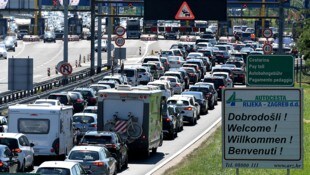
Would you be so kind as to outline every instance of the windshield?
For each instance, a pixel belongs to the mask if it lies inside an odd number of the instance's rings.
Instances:
[[[94,118],[90,116],[73,116],[73,122],[78,123],[93,123],[94,122]]]
[[[106,144],[113,143],[112,141],[112,137],[110,136],[98,136],[86,135],[82,138],[81,143],[96,144]]]

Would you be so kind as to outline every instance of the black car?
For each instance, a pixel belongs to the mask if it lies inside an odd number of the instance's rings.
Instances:
[[[81,93],[79,92],[69,91],[68,94],[70,96],[73,106],[74,111],[75,113],[80,112],[82,112],[87,105],[87,101],[85,100],[84,99]]]
[[[189,88],[189,91],[195,91],[202,92],[205,98],[208,102],[208,109],[214,109],[215,103],[215,98],[214,96],[211,88],[210,85],[194,85]]]
[[[164,38],[167,39],[175,39],[176,40],[177,39],[177,35],[179,35],[175,32],[167,32],[164,34]]]
[[[195,101],[200,105],[200,114],[202,114],[203,115],[208,113],[208,101],[204,96],[202,92],[194,91],[186,91],[181,94],[183,95],[193,95],[195,97]]]
[[[204,77],[203,82],[207,82],[214,83],[214,86],[218,94],[218,97],[221,101],[222,97],[222,91],[226,86],[227,88],[227,82],[225,77],[219,76],[212,76],[208,77]]]
[[[230,56],[229,56],[228,52],[224,51],[214,51],[215,57],[215,62],[219,63],[217,64],[223,63],[223,64],[228,60]]]
[[[128,148],[125,142],[118,133],[114,132],[106,131],[88,131],[88,133],[87,131],[81,140],[80,139],[79,145],[85,145],[102,146],[106,147],[117,161],[117,165],[118,171],[125,169],[128,167]]]
[[[63,39],[64,31],[62,30],[56,30],[54,31],[56,39]]]
[[[59,100],[61,104],[66,105],[72,105],[72,101],[70,97],[67,92],[61,92],[57,93],[51,93],[48,97],[48,99],[55,99]]]
[[[56,37],[55,33],[50,31],[46,31],[44,35],[43,41],[45,42],[43,43],[48,42],[52,42],[56,43]]]
[[[162,115],[163,129],[164,139],[165,137],[171,140],[175,140],[173,139],[176,138],[179,131],[183,130],[183,117],[175,106],[170,105],[165,107],[164,108]]]
[[[97,98],[96,98],[94,90],[91,88],[76,88],[72,91],[79,92],[80,92],[85,100],[87,100],[88,105],[91,106],[96,106],[97,102]]]

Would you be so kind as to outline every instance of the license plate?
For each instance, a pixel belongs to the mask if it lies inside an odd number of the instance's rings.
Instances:
[[[83,165],[82,167],[85,169],[90,169],[91,167],[91,165]]]

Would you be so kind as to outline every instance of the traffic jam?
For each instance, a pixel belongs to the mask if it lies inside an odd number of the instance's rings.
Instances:
[[[174,140],[185,127],[194,127],[199,119],[205,116],[218,105],[222,98],[222,90],[227,87],[242,86],[246,84],[245,64],[247,55],[263,55],[262,44],[255,40],[241,40],[237,37],[221,37],[217,39],[210,28],[196,40],[180,37],[179,43],[171,45],[170,49],[162,50],[144,57],[138,65],[123,65],[104,76],[97,82],[92,82],[86,87],[78,87],[71,90],[49,94],[48,99],[38,99],[32,104],[19,104],[8,107],[8,117],[1,117],[0,149],[2,152],[0,166],[1,172],[11,172],[12,168],[19,172],[31,172],[43,174],[69,174],[77,169],[85,174],[101,174],[113,175],[126,170],[131,157],[139,155],[144,159],[157,152],[158,147],[162,146],[166,140]],[[47,156],[57,158],[57,161],[49,162],[44,162],[34,169],[36,159]],[[236,26],[236,36],[238,31]]]

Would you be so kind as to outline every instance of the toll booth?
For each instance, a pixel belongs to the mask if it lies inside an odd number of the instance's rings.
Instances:
[[[8,28],[8,23],[7,19],[1,18],[0,19],[0,40],[4,39],[6,37]]]
[[[157,20],[144,20],[143,23],[143,30],[145,34],[157,34]]]
[[[68,31],[70,35],[80,35],[78,36],[82,35],[83,25],[83,23],[82,19],[75,17],[71,17],[70,19],[69,17],[68,24]]]
[[[45,27],[45,19],[43,18],[38,18],[37,31],[37,35],[41,36],[44,35]],[[35,18],[31,18],[30,27],[30,34],[36,34],[34,33],[35,31],[35,25],[36,27],[35,22]]]

